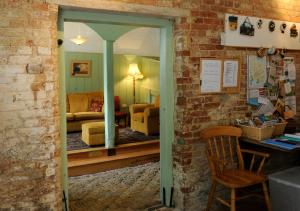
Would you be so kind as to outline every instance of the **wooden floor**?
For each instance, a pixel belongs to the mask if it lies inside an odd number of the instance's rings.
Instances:
[[[159,140],[155,140],[151,141],[147,141],[135,143],[125,144],[120,145],[111,150],[109,150],[103,147],[85,149],[81,150],[75,150],[68,152],[68,172],[69,176],[77,176],[105,171],[120,168],[129,166],[133,166],[143,164],[150,162],[154,162],[159,161],[160,152],[159,145]]]

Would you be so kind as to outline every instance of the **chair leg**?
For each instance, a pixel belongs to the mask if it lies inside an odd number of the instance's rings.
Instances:
[[[212,208],[211,207],[214,197],[216,186],[216,182],[214,181],[212,181],[212,183],[210,191],[208,200],[207,205],[206,211],[208,211]]]
[[[236,193],[234,188],[232,188],[231,191],[231,200],[230,207],[230,211],[236,211]]]
[[[269,196],[268,189],[266,183],[267,182],[264,182],[262,183],[264,195],[265,201],[268,211],[271,211],[272,210]]]

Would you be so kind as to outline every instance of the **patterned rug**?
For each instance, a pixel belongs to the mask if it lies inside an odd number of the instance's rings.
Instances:
[[[133,131],[129,128],[120,128],[119,131],[119,137],[118,144],[125,144],[138,142],[151,140],[155,140],[159,139],[159,135],[160,134],[147,136],[142,133],[135,131]],[[68,133],[67,136],[67,149],[68,151],[73,150],[83,149],[97,147],[102,146],[104,145],[90,146],[88,145],[82,141],[81,136],[81,132],[76,132],[74,133]]]

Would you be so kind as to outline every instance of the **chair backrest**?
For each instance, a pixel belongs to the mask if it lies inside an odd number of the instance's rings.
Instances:
[[[203,139],[207,141],[207,148],[206,152],[212,173],[213,176],[221,173],[225,169],[237,168],[237,164],[243,165],[243,162],[241,153],[238,140],[242,133],[241,129],[236,127],[228,126],[216,126],[203,130],[201,134]],[[239,162],[235,161],[237,157]]]
[[[118,96],[114,96],[114,101],[115,111],[120,111],[121,107],[120,109],[120,97]]]

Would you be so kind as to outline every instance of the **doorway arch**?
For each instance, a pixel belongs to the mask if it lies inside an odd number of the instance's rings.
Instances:
[[[112,24],[141,27],[152,27],[160,29],[160,93],[161,97],[160,104],[160,198],[163,199],[163,192],[165,192],[165,198],[167,206],[170,206],[171,191],[173,186],[172,151],[172,143],[174,139],[174,121],[173,117],[174,111],[174,87],[173,64],[173,21],[169,19],[119,14],[111,14],[100,12],[92,12],[67,9],[62,8],[59,12],[58,25],[58,38],[63,40],[63,23],[66,21],[72,22],[95,23],[99,23]],[[62,169],[62,174],[63,188],[68,197],[67,155],[66,152],[66,125],[65,121],[66,109],[66,100],[64,60],[63,47],[60,47],[59,52],[60,87],[60,113],[61,129]]]

